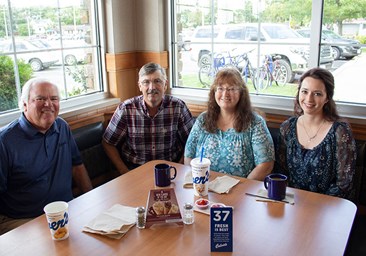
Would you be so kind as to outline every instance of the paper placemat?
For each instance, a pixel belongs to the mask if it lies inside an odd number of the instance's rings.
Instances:
[[[284,200],[283,198],[283,201],[288,201],[286,202],[293,205],[295,203],[294,198],[294,193],[286,192],[286,196]],[[259,189],[257,193],[257,195],[264,197],[268,197],[268,191],[265,189]],[[264,198],[260,198],[258,197],[257,196],[256,201],[271,202],[281,202],[281,201]]]

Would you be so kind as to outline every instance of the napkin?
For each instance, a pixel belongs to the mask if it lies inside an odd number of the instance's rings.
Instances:
[[[212,181],[209,182],[209,190],[215,192],[219,194],[228,193],[229,193],[230,189],[239,183],[240,180],[225,175],[223,176],[217,177]]]
[[[283,198],[283,201],[287,201],[288,203],[293,205],[295,203],[294,200],[294,194],[289,192],[286,192],[286,196],[284,200]],[[268,191],[265,189],[259,189],[259,192],[258,190],[257,195],[261,196],[268,197]],[[257,201],[270,202],[281,202],[279,201],[269,199],[261,198],[256,198]]]
[[[116,204],[106,211],[100,214],[92,220],[85,226],[84,225],[83,231],[107,236],[111,238],[118,239],[122,237],[127,233],[130,228],[134,226],[136,222],[136,218],[135,216],[136,212],[136,208],[131,207],[122,205]]]
[[[193,181],[192,172],[190,171],[186,171],[185,173],[183,185],[184,188],[193,188]]]
[[[239,183],[240,180],[225,175],[223,176],[217,177],[212,181],[209,182],[209,191],[211,191],[220,194],[225,193],[229,193],[230,189],[234,186]],[[191,188],[193,187],[192,176],[192,172],[188,170],[185,174],[183,185],[184,188]]]

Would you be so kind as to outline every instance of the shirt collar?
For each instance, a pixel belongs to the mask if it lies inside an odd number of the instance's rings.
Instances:
[[[148,114],[148,109],[146,104],[143,98],[143,95],[140,95],[139,98],[140,103],[145,114]],[[159,107],[158,110],[159,113],[160,111],[160,110],[164,108],[164,107],[168,101],[167,95],[164,94],[162,101],[162,102]]]
[[[40,133],[27,119],[24,114],[25,113],[22,113],[19,119],[19,124],[23,130],[27,135],[31,137],[36,135]],[[45,134],[51,134],[55,132],[59,133],[59,129],[57,125],[56,124],[56,120]]]

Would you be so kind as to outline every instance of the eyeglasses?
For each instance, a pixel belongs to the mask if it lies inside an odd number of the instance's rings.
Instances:
[[[147,80],[147,79],[140,82],[141,85],[145,87],[148,87],[150,84],[151,83],[156,86],[163,86],[165,82],[164,80],[157,78],[158,79],[151,80]]]
[[[60,100],[58,96],[55,96],[47,97],[38,96],[32,100],[38,104],[43,104],[49,100],[53,103],[59,102],[59,100]]]
[[[240,91],[240,88],[238,87],[232,87],[228,88],[220,87],[220,86],[216,88],[215,91],[219,93],[223,93],[225,91],[228,93],[233,94],[231,93],[236,93]]]

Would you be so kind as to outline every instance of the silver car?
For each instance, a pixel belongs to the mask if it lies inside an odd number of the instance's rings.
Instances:
[[[83,41],[74,41],[73,39],[73,45],[75,48],[71,48],[69,43],[64,42],[63,57],[64,55],[64,64],[70,66],[75,65],[79,63],[81,63],[85,61],[87,57],[87,54],[86,49],[82,48],[77,48],[77,47],[81,47],[86,45]],[[29,42],[43,49],[46,49],[51,50],[57,53],[59,58],[58,57],[59,61],[58,65],[62,63],[61,53],[59,49],[60,45],[59,41],[53,41],[53,44],[46,40],[38,39],[33,39],[29,41]]]
[[[42,51],[42,49],[34,45],[26,40],[15,40],[16,55],[18,59],[21,59],[30,64],[32,70],[36,72],[48,68],[58,62],[56,55],[46,51]],[[0,53],[8,55],[10,54],[14,54],[14,48],[12,42],[8,40],[0,42]]]
[[[191,38],[190,43],[191,50],[190,52],[192,60],[197,62],[199,66],[207,62],[206,57],[211,55],[211,42],[214,41],[214,53],[218,53],[234,49],[243,52],[247,52],[252,64],[256,65],[259,52],[261,56],[259,58],[260,60],[264,55],[281,56],[282,63],[287,63],[283,67],[286,71],[288,75],[288,82],[292,82],[296,74],[301,74],[308,69],[309,50],[309,39],[304,38],[285,24],[267,23],[262,23],[258,32],[258,24],[254,23],[241,24],[219,25],[213,27],[209,26],[198,26],[195,30]],[[333,59],[330,46],[322,46],[320,56],[320,64],[326,68],[330,68],[333,63]],[[258,47],[258,42],[260,42],[260,47]]]
[[[322,31],[322,40],[331,45],[332,51],[333,56],[335,60],[337,60],[341,58],[350,59],[361,54],[361,46],[359,41],[342,37],[336,33],[330,30],[324,29]],[[305,29],[301,29],[297,30],[298,33],[307,38],[310,38],[310,29],[306,28]]]

